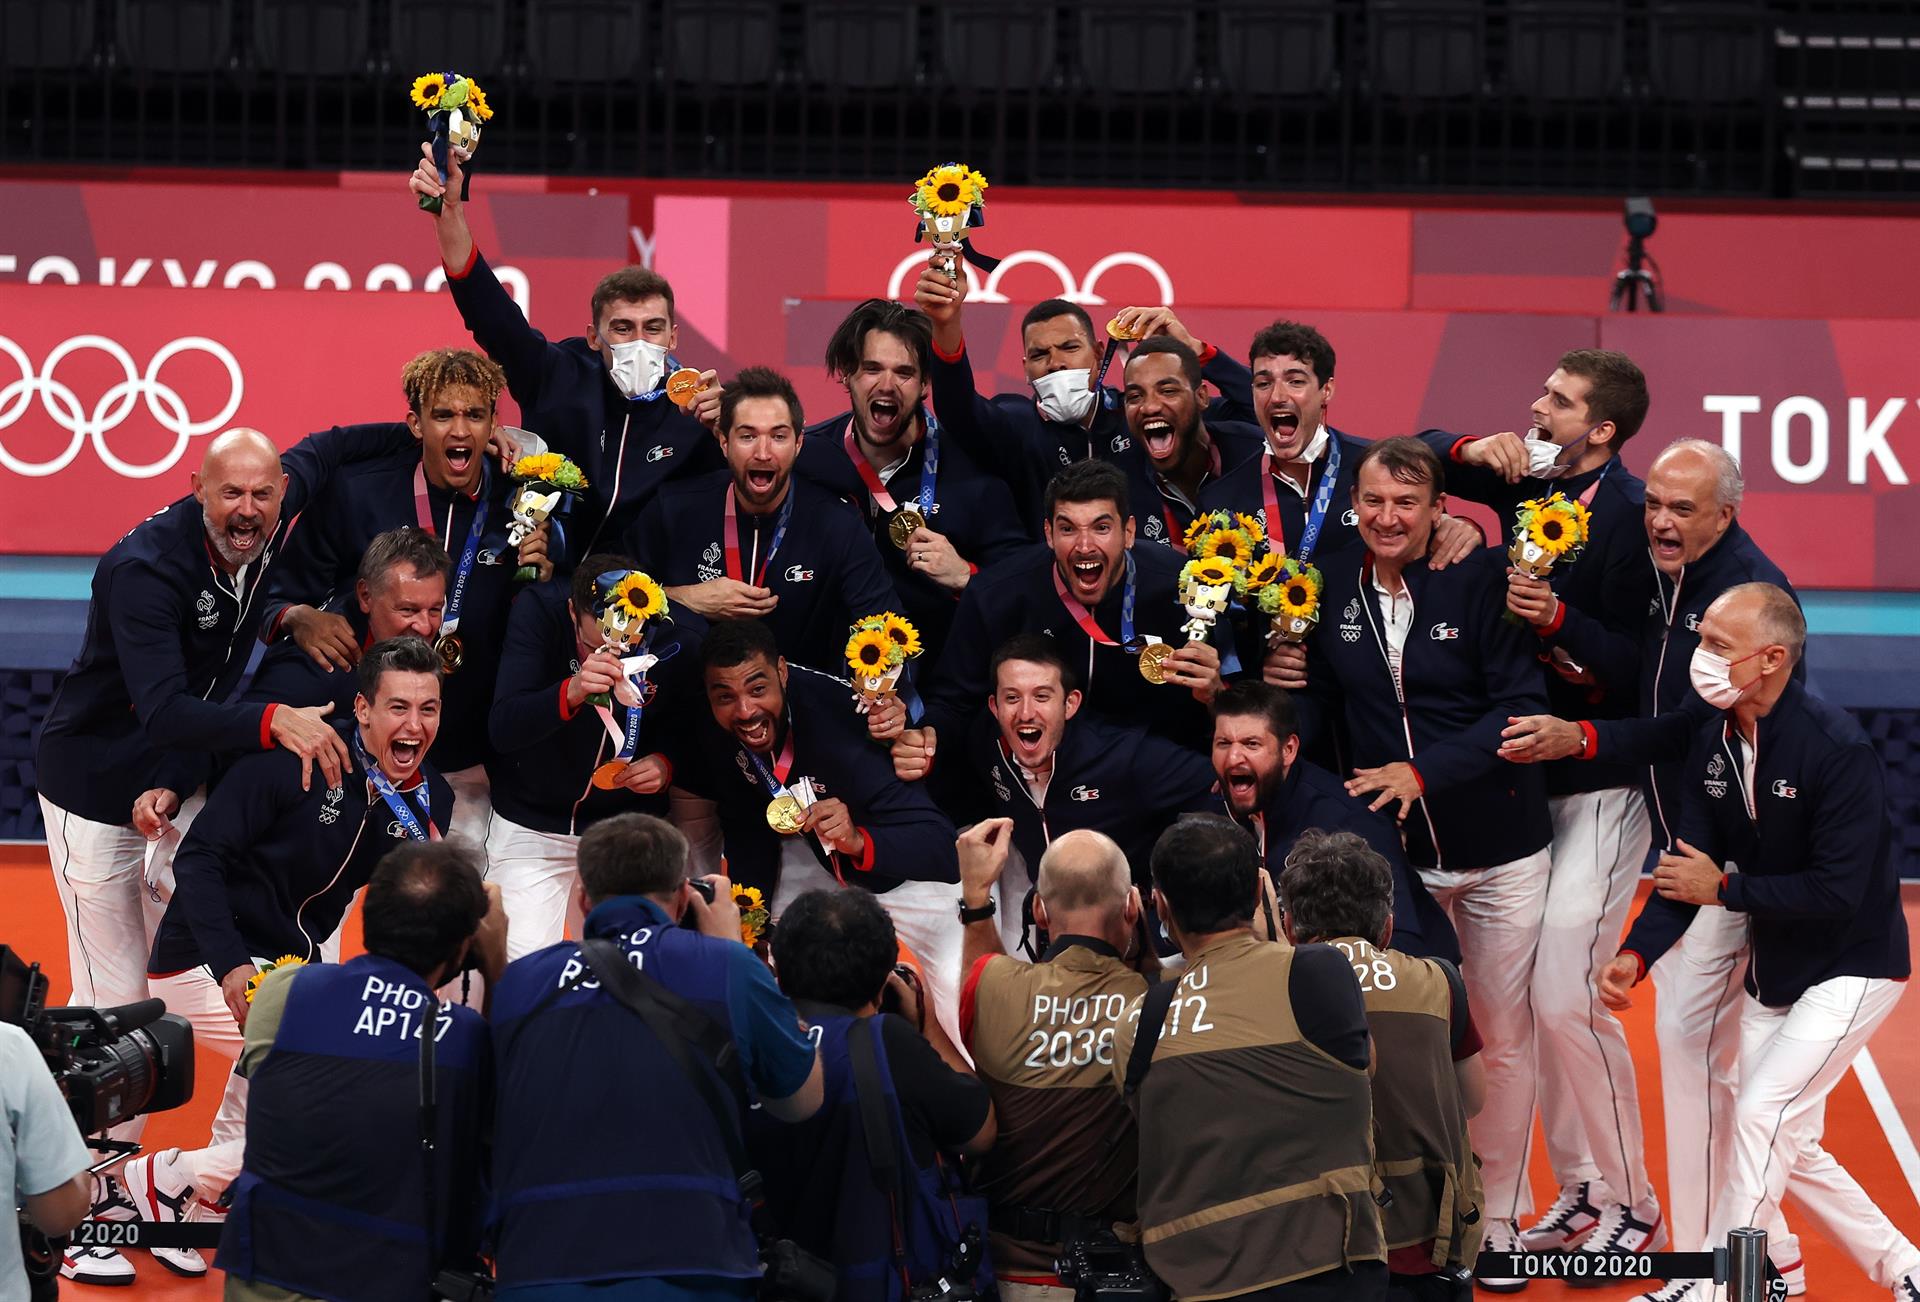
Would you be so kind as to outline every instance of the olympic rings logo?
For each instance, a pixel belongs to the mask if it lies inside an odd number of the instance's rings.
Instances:
[[[1168,272],[1149,255],[1131,251],[1115,252],[1101,258],[1090,268],[1084,279],[1077,282],[1070,268],[1051,252],[1030,249],[1017,251],[1004,257],[981,283],[974,268],[963,261],[960,266],[969,288],[964,301],[1005,304],[1011,300],[999,289],[1003,278],[1017,267],[1030,264],[1041,266],[1052,272],[1060,284],[1059,297],[1069,302],[1097,305],[1107,302],[1095,291],[1101,276],[1116,267],[1131,266],[1144,271],[1155,283],[1163,307],[1174,303],[1174,288]],[[899,299],[910,275],[917,276],[930,256],[924,248],[903,257],[891,273],[887,289],[888,299]]]
[[[21,460],[0,444],[0,465],[23,477],[47,477],[66,469],[89,440],[103,463],[125,478],[144,479],[163,474],[179,463],[191,439],[222,429],[238,410],[244,394],[244,379],[238,361],[222,343],[200,336],[175,339],[155,354],[142,373],[130,353],[116,341],[96,334],[70,338],[52,350],[37,373],[25,351],[9,338],[0,335],[0,351],[17,366],[22,377],[0,389],[0,431],[20,421],[36,394],[49,418],[72,436],[64,451],[43,463]],[[205,352],[223,365],[230,380],[230,395],[218,413],[203,421],[191,420],[180,393],[157,378],[168,361],[187,351]],[[172,449],[156,461],[140,465],[122,459],[107,445],[106,434],[124,424],[141,398],[156,423],[176,436]],[[103,352],[119,364],[125,377],[106,390],[89,411],[74,390],[54,377],[61,362],[82,349]]]

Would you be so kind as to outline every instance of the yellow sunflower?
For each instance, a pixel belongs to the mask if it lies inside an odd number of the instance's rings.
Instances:
[[[1247,534],[1238,528],[1224,528],[1213,530],[1202,538],[1197,556],[1202,559],[1217,557],[1236,567],[1243,567],[1251,563],[1254,544]]]
[[[734,885],[732,893],[733,901],[744,913],[765,907],[763,894],[756,888],[749,886]]]
[[[1191,561],[1182,570],[1182,577],[1194,583],[1212,586],[1227,584],[1239,586],[1239,571],[1233,564],[1219,557],[1210,557]]]
[[[1557,509],[1536,512],[1528,526],[1528,535],[1547,556],[1558,558],[1579,545],[1582,540],[1578,517]]]
[[[511,473],[513,477],[523,479],[545,480],[557,472],[564,459],[559,453],[546,453],[535,455],[524,456],[514,463]]]
[[[881,616],[882,630],[889,639],[898,644],[904,657],[911,658],[918,656],[923,649],[918,632],[914,625],[902,616],[890,611]]]
[[[1249,592],[1258,592],[1274,583],[1283,572],[1283,562],[1281,556],[1271,551],[1260,557],[1248,572],[1246,585]]]
[[[1200,538],[1213,528],[1219,527],[1220,523],[1213,514],[1197,514],[1187,528],[1183,537],[1183,547],[1189,554],[1193,552]]]
[[[1258,546],[1265,541],[1264,527],[1256,516],[1244,513],[1234,513],[1233,520],[1238,529],[1246,535],[1254,546]]]
[[[445,77],[439,73],[430,73],[418,77],[414,82],[411,89],[411,100],[418,108],[430,110],[435,108],[446,89]]]
[[[884,630],[857,629],[847,644],[845,653],[849,667],[854,674],[862,677],[877,676],[888,671],[902,654],[898,644]]]
[[[1289,618],[1313,619],[1317,614],[1320,595],[1318,586],[1305,574],[1290,577],[1279,589],[1278,613]]]
[[[935,216],[959,216],[968,213],[981,199],[980,191],[985,188],[984,180],[962,164],[947,164],[931,169],[916,186],[915,205],[924,213]]]
[[[632,571],[619,581],[611,594],[609,604],[618,603],[625,606],[632,620],[643,621],[666,613],[667,603],[663,589],[648,575],[639,571]]]
[[[475,83],[469,81],[469,88],[466,106],[474,120],[483,123],[490,121],[494,114],[481,88]]]
[[[260,984],[269,973],[287,967],[305,966],[306,960],[296,955],[286,954],[269,962],[246,981],[244,992],[246,1001],[251,1003],[254,999]]]

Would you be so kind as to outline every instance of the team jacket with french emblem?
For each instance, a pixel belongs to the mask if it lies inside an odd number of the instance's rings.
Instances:
[[[983,708],[992,689],[987,675],[994,651],[1014,633],[1043,632],[1053,639],[1080,679],[1085,706],[1110,719],[1143,725],[1153,732],[1186,745],[1204,748],[1212,733],[1206,710],[1184,688],[1150,683],[1140,674],[1138,653],[1094,641],[1062,603],[1054,585],[1056,561],[1051,547],[1033,546],[974,578],[960,603],[940,673],[926,685],[926,723],[948,737],[956,737]],[[1152,635],[1178,647],[1188,640],[1180,630],[1187,617],[1178,599],[1178,575],[1185,559],[1168,548],[1138,542],[1129,550],[1136,564],[1135,635]],[[1124,579],[1092,611],[1097,626],[1116,643],[1121,640]],[[1216,647],[1229,647],[1224,616],[1209,638]],[[1238,670],[1229,650],[1222,650],[1223,675]]]
[[[888,531],[890,516],[877,505],[846,452],[843,439],[850,418],[844,413],[808,429],[795,465],[795,473],[811,478],[853,506],[866,520],[889,580],[905,605],[903,612],[919,630],[924,650],[912,667],[917,680],[934,673],[951,627],[960,592],[950,591],[908,564],[905,551],[894,544]],[[940,443],[931,529],[947,537],[975,573],[1019,551],[1028,542],[1017,521],[1011,495],[1004,481],[982,472],[950,437]],[[916,505],[925,461],[923,440],[916,442],[885,486],[900,506]]]
[[[1712,602],[1730,588],[1747,582],[1768,582],[1798,598],[1788,580],[1735,520],[1716,545],[1671,581],[1656,569],[1644,597],[1639,636],[1638,717],[1590,720],[1596,762],[1617,761],[1636,766],[1653,823],[1654,848],[1672,847],[1677,823],[1682,764],[1694,734],[1716,713],[1691,689],[1690,662],[1698,643],[1698,622]],[[1602,623],[1571,606],[1556,641],[1584,663],[1599,660],[1611,635]],[[1794,678],[1805,683],[1805,659],[1793,668]]]
[[[1148,456],[1134,441],[1124,415],[1120,390],[1108,386],[1099,390],[1089,424],[1058,422],[1042,417],[1031,391],[1000,394],[990,399],[978,392],[969,354],[964,347],[954,358],[931,352],[935,415],[981,466],[993,468],[1010,487],[1029,538],[1041,539],[1045,489],[1052,476],[1073,462],[1097,457],[1115,464],[1127,476],[1132,514],[1140,540],[1165,544],[1179,540],[1167,538],[1161,498]],[[1225,395],[1205,408],[1207,422],[1243,422],[1226,439],[1235,447],[1223,449],[1223,468],[1228,470],[1252,420],[1250,378],[1246,368],[1210,349],[1203,354],[1203,376]]]
[[[1295,760],[1256,822],[1237,818],[1218,796],[1213,806],[1253,834],[1271,878],[1278,883],[1286,858],[1301,835],[1310,830],[1354,833],[1387,860],[1393,880],[1393,947],[1416,957],[1442,957],[1457,964],[1461,960],[1457,938],[1450,920],[1409,865],[1399,832],[1385,814],[1369,810],[1367,801],[1348,794],[1342,781],[1330,772],[1301,758]]]
[[[880,893],[908,880],[958,882],[954,825],[919,783],[900,782],[885,748],[869,738],[863,717],[854,711],[848,682],[791,664],[786,692],[788,714],[778,744],[793,739],[793,757],[786,784],[806,776],[818,796],[843,800],[867,842],[861,858],[821,852],[829,871],[848,883]],[[730,873],[735,881],[760,888],[770,901],[778,882],[783,837],[765,821],[771,797],[744,749],[707,716],[705,723],[686,729],[676,760],[676,785],[714,802]]]
[[[763,586],[773,591],[779,603],[764,619],[788,661],[828,670],[845,666],[845,647],[852,624],[861,617],[902,608],[865,524],[853,508],[810,480],[795,474],[788,482],[794,500],[787,529],[769,563],[765,553],[776,533],[779,510],[760,517],[741,512],[738,517],[741,578],[749,583],[764,566]],[[727,576],[722,510],[734,483],[730,472],[722,471],[671,485],[657,496],[627,541],[628,552],[663,586],[688,586]]]
[[[217,979],[234,968],[284,954],[314,960],[382,856],[408,839],[404,826],[370,784],[356,758],[348,764],[339,786],[329,787],[316,766],[309,790],[301,790],[301,758],[289,752],[279,750],[243,758],[227,772],[182,840],[174,861],[175,891],[157,930],[148,971],[161,976],[205,964]],[[448,827],[455,798],[446,782],[424,763],[418,772],[428,786],[432,828]],[[337,727],[352,752],[350,721]],[[404,796],[420,819],[418,800],[411,789]]]
[[[1506,591],[1504,550],[1491,547],[1437,572],[1416,561],[1403,574],[1413,601],[1413,620],[1403,651],[1404,708],[1388,662],[1384,615],[1373,587],[1371,552],[1356,546],[1317,560],[1325,578],[1320,621],[1308,639],[1308,684],[1302,710],[1302,737],[1343,717],[1351,735],[1354,769],[1411,761],[1424,793],[1404,822],[1408,860],[1417,868],[1488,868],[1523,858],[1547,846],[1551,830],[1538,767],[1510,764],[1496,753],[1508,718],[1545,712],[1546,694],[1524,630],[1503,618]]]
[[[1794,1004],[1810,986],[1842,976],[1905,980],[1910,974],[1909,937],[1891,854],[1892,832],[1882,763],[1860,725],[1847,712],[1810,694],[1799,682],[1790,682],[1771,712],[1757,723],[1752,783],[1745,778],[1745,746],[1729,714],[1717,714],[1698,732],[1683,769],[1677,835],[1718,863],[1725,872],[1719,895],[1724,907],[1746,914],[1751,920],[1751,953],[1744,987],[1762,1003],[1777,1008]],[[1655,895],[1649,897],[1621,947],[1650,967],[1682,936],[1699,907]]]
[[[93,576],[88,621],[81,650],[54,695],[35,749],[35,786],[55,806],[98,823],[128,825],[134,799],[157,784],[190,791],[206,779],[208,751],[257,751],[271,747],[270,704],[233,701],[262,624],[266,578],[305,507],[341,464],[396,451],[390,426],[358,426],[316,432],[280,455],[288,481],[276,533],[262,542],[261,559],[230,577],[213,562],[198,501],[188,495],[147,518],[104,554]]]
[[[270,626],[286,602],[303,602],[318,606],[337,595],[351,598],[361,556],[377,534],[419,522],[414,493],[420,454],[405,425],[392,425],[395,437],[409,442],[409,451],[344,470],[307,508],[268,589],[276,607],[269,617]],[[487,518],[462,600],[458,633],[463,648],[461,668],[443,678],[442,729],[432,752],[438,770],[452,773],[483,762],[486,757],[486,712],[491,700],[518,558],[507,537],[515,481],[495,465],[490,470]],[[457,567],[472,526],[477,500],[430,484],[427,489],[432,531]],[[453,574],[448,574],[448,599],[452,598]]]
[[[551,449],[577,462],[589,482],[584,501],[568,524],[570,564],[613,545],[630,527],[663,483],[673,478],[708,471],[722,464],[717,442],[694,418],[661,395],[652,400],[628,399],[613,384],[607,366],[582,336],[552,342],[531,326],[476,248],[467,268],[448,277],[448,289],[476,343],[502,367],[525,428],[541,437]]]
[[[1492,507],[1504,535],[1491,540],[1504,549],[1512,544],[1514,522],[1520,503],[1560,493],[1570,500],[1585,500],[1590,514],[1590,539],[1576,559],[1555,564],[1548,580],[1560,603],[1552,626],[1535,630],[1551,713],[1565,719],[1615,719],[1633,717],[1638,696],[1641,634],[1654,575],[1644,524],[1644,483],[1616,458],[1591,471],[1554,480],[1526,478],[1514,485],[1486,467],[1461,464],[1457,451],[1473,438],[1430,430],[1418,436],[1444,460],[1447,492]],[[1639,775],[1633,766],[1614,760],[1568,758],[1545,766],[1546,791],[1554,796],[1634,785]],[[1586,621],[1578,640],[1591,658],[1576,657],[1562,643],[1561,628],[1578,617]]]
[[[1319,490],[1326,463],[1326,451],[1313,463],[1306,500],[1287,485],[1275,485],[1275,497],[1282,521],[1278,532],[1268,520],[1261,476],[1267,474],[1262,445],[1249,457],[1226,471],[1220,478],[1202,489],[1199,504],[1203,511],[1225,510],[1257,516],[1277,549],[1283,544],[1290,555],[1298,545],[1313,496]],[[1340,467],[1312,559],[1317,563],[1359,543],[1352,497],[1355,469],[1368,443],[1329,427],[1329,447],[1337,440],[1341,449]]]
[[[272,1044],[249,1074],[245,1165],[234,1183],[217,1265],[231,1276],[340,1302],[417,1302],[425,1282],[441,1267],[462,1268],[478,1251],[485,1207],[485,1142],[490,1131],[493,1066],[490,1030],[477,1010],[443,1003],[433,1044],[435,1145],[430,1156],[421,1155],[421,1037],[429,1000],[437,997],[420,976],[391,959],[362,954],[341,965],[311,965],[288,971],[285,1003]],[[435,1226],[425,1226],[428,1176],[434,1180]]]
[[[1031,871],[1037,874],[1040,857],[1053,839],[1077,829],[1098,830],[1115,840],[1126,853],[1136,882],[1146,884],[1152,844],[1180,812],[1209,808],[1216,775],[1201,753],[1148,733],[1145,729],[1083,714],[1068,720],[1055,756],[1043,804],[1037,804],[1016,763],[1005,753],[996,723],[985,713],[976,717],[968,737],[967,764],[986,776],[995,815],[1013,819],[1013,840]]]
[[[603,818],[630,811],[666,816],[667,793],[640,795],[622,788],[603,790],[591,784],[593,772],[619,752],[599,713],[590,703],[570,712],[566,699],[566,682],[579,668],[579,651],[568,603],[568,583],[558,579],[523,589],[510,610],[495,699],[487,719],[493,746],[487,765],[494,806],[503,818],[538,831],[576,836]],[[661,654],[675,644],[679,648],[649,672],[647,681],[655,692],[644,705],[636,757],[665,752],[668,739],[696,713],[706,714],[697,661],[706,621],[690,610],[675,609],[672,622],[653,635],[653,653]],[[625,708],[617,705],[610,711],[617,727],[625,728]]]
[[[1138,1165],[1138,1137],[1133,1117],[1112,1082],[1114,1042],[1131,1003],[1145,993],[1148,984],[1109,944],[1094,937],[1063,935],[1054,939],[1041,962],[1028,964],[1004,955],[986,955],[973,966],[963,985],[960,1014],[962,1037],[991,1096],[999,1130],[994,1147],[976,1166],[976,1188],[988,1200],[994,1262],[1002,1276],[1052,1278],[1062,1236],[1042,1237],[1048,1212],[1106,1225],[1134,1220]]]

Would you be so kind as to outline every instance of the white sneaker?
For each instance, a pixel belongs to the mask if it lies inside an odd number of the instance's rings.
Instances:
[[[179,1148],[134,1157],[123,1168],[121,1178],[134,1205],[146,1218],[156,1222],[185,1223],[211,1219],[205,1212],[194,1187],[178,1169]],[[196,1248],[151,1248],[155,1260],[174,1273],[189,1277],[198,1277],[207,1274],[207,1263]]]
[[[1518,1235],[1522,1250],[1533,1252],[1555,1252],[1571,1250],[1584,1241],[1599,1223],[1603,1209],[1593,1201],[1594,1190],[1590,1183],[1585,1181],[1562,1188],[1552,1205],[1541,1219]]]
[[[61,1277],[75,1282],[103,1286],[129,1286],[135,1282],[135,1268],[119,1250],[109,1247],[69,1247],[65,1249],[59,1271]],[[123,1221],[137,1219],[137,1210],[112,1175],[96,1175],[93,1184],[93,1198],[88,1220]]]
[[[1489,1222],[1481,1247],[1482,1256],[1488,1253],[1513,1253],[1521,1251],[1520,1238],[1514,1220],[1495,1220]],[[1527,1286],[1528,1280],[1485,1273],[1476,1265],[1474,1276],[1477,1287],[1492,1292],[1503,1293],[1520,1291]]]
[[[1658,1289],[1636,1296],[1632,1302],[1716,1302],[1717,1286],[1706,1280],[1674,1280]]]

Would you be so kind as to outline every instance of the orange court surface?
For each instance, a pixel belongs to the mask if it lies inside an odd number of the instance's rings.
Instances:
[[[1881,1095],[1878,1111],[1857,1065],[1830,1096],[1824,1144],[1908,1236],[1920,1238],[1920,1160],[1910,1136],[1920,1132],[1920,999],[1907,998],[1878,1033],[1869,1051],[1878,1073],[1868,1070]],[[69,993],[63,922],[43,846],[0,845],[0,939],[28,961],[38,961],[50,977],[49,1003],[61,1002]],[[1889,1294],[1870,1284],[1846,1256],[1807,1225],[1789,1197],[1786,1217],[1800,1235],[1808,1274],[1808,1298],[1816,1302],[1883,1302]],[[1623,1019],[1634,1047],[1650,1163],[1656,1188],[1664,1188],[1664,1128],[1661,1121],[1650,987],[1645,987]],[[151,1148],[204,1144],[229,1064],[215,1053],[200,1052],[195,1098],[187,1107],[153,1116],[143,1141]],[[139,1280],[131,1289],[107,1289],[62,1282],[62,1295],[165,1299],[216,1299],[222,1291],[217,1269],[196,1282],[176,1278],[144,1252],[132,1252]],[[1534,1300],[1574,1296],[1605,1302],[1631,1297],[1636,1290],[1628,1284],[1576,1292],[1559,1283],[1534,1282],[1520,1295]],[[1544,1209],[1556,1194],[1537,1129],[1531,1170],[1536,1208]],[[1902,888],[1910,930],[1920,934],[1920,882]],[[346,922],[345,953],[358,953],[358,914]]]

